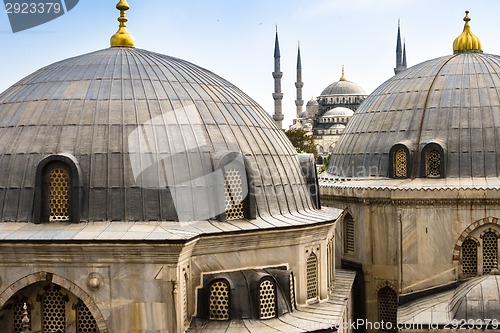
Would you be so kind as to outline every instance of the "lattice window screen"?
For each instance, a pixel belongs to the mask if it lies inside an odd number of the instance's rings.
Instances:
[[[276,315],[275,292],[275,288],[273,282],[269,280],[265,280],[259,285],[260,315],[260,319],[267,319],[274,318]]]
[[[467,238],[462,244],[461,250],[462,252],[462,274],[477,274],[478,259],[477,258],[477,244],[473,239]]]
[[[56,332],[58,331],[65,332],[66,330],[65,296],[57,289],[52,287],[43,294],[42,301],[42,324],[44,332]]]
[[[491,231],[484,234],[482,238],[483,238],[483,273],[489,273],[494,268],[498,268],[498,244],[497,235]]]
[[[307,269],[306,273],[307,287],[307,299],[313,299],[317,297],[318,291],[318,261],[317,256],[313,253],[311,253],[307,260]]]
[[[27,307],[28,318],[30,319],[30,323],[28,325],[29,330],[31,330],[31,308],[29,304],[25,302],[21,301],[16,303],[13,310],[14,330],[15,333],[22,333],[23,329],[23,324],[22,322],[24,310],[23,306],[26,303]]]
[[[225,176],[225,216],[227,220],[241,219],[244,218],[243,189],[241,176],[240,171],[235,168],[231,168],[226,171]]]
[[[379,322],[392,323],[392,327],[385,326],[384,329],[379,330],[382,332],[397,332],[397,311],[398,301],[396,292],[388,286],[379,290],[378,294],[379,304]]]
[[[83,302],[79,302],[76,309],[77,321],[77,333],[98,333],[97,323],[88,308]]]
[[[395,151],[394,156],[394,174],[396,178],[403,178],[407,176],[407,167],[408,169],[407,162],[408,164],[407,154],[405,150],[401,148],[400,148]]]
[[[354,253],[355,247],[355,226],[353,217],[349,214],[345,214],[347,215],[344,218],[344,249],[345,253]]]
[[[49,221],[67,221],[69,218],[69,197],[70,193],[69,178],[69,173],[64,169],[60,168],[56,168],[51,170],[49,176],[49,196],[50,198]]]
[[[441,172],[441,156],[438,150],[433,149],[427,152],[427,176],[430,176],[439,177]]]
[[[227,283],[223,281],[215,281],[210,287],[209,312],[209,318],[212,320],[229,320],[229,287]]]

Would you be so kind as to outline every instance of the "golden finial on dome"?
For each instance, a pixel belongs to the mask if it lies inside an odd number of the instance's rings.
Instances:
[[[111,47],[135,47],[135,41],[133,36],[127,31],[126,26],[127,19],[125,13],[130,8],[126,0],[121,0],[117,3],[116,7],[120,12],[120,17],[117,19],[120,23],[118,31],[111,37],[110,42]]]
[[[478,37],[473,34],[470,30],[470,25],[469,23],[471,19],[468,17],[469,11],[465,11],[466,15],[464,18],[465,23],[463,31],[454,41],[453,46],[454,53],[475,52],[482,52],[482,48],[481,43]]]
[[[347,81],[347,80],[344,75],[344,65],[342,65],[342,75],[340,79],[338,80],[341,81]]]

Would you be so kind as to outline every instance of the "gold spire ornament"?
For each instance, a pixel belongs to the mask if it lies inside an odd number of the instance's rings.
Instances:
[[[470,29],[470,24],[468,23],[472,20],[468,17],[469,11],[465,11],[466,16],[464,18],[465,23],[463,31],[455,40],[453,44],[453,48],[455,55],[456,53],[475,52],[483,52],[482,49],[481,43],[478,37],[473,34]]]
[[[118,31],[111,37],[110,42],[111,47],[135,47],[135,40],[133,36],[127,31],[126,27],[126,23],[128,20],[126,17],[125,12],[130,9],[130,7],[126,0],[121,0],[117,3],[116,7],[120,12],[120,16],[117,20],[120,22]]]
[[[347,80],[344,75],[344,65],[342,65],[342,75],[340,79],[338,80],[341,81],[347,81]]]

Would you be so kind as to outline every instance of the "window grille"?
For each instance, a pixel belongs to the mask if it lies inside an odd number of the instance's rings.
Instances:
[[[467,238],[463,243],[461,248],[462,252],[462,274],[470,274],[474,275],[477,274],[477,267],[478,263],[477,258],[477,244],[473,239]]]
[[[392,289],[387,286],[379,290],[378,294],[379,304],[379,322],[392,323],[392,326],[387,324],[379,331],[384,332],[397,332],[397,309],[398,301],[396,292]]]
[[[31,332],[31,308],[30,306],[27,302],[21,301],[16,303],[13,310],[14,332],[17,333],[22,333],[24,325],[22,321],[23,317],[24,309],[23,307],[26,302],[27,308],[28,317],[30,321],[28,325],[28,328]]]
[[[317,297],[318,291],[318,261],[317,256],[313,253],[311,253],[307,260],[307,269],[306,273],[307,287],[307,299],[313,299]]]
[[[354,253],[355,247],[355,228],[354,221],[353,217],[349,214],[345,214],[347,215],[344,218],[344,252],[347,253]]]
[[[98,333],[97,324],[88,307],[84,303],[80,301],[76,307],[77,325],[77,333]]]
[[[42,300],[42,323],[44,332],[56,332],[58,331],[65,332],[66,330],[65,297],[60,290],[52,286],[51,288],[46,291],[43,295]]]
[[[212,320],[229,320],[229,288],[227,283],[223,281],[215,281],[210,287],[209,312],[209,318]]]
[[[225,176],[225,216],[227,220],[232,220],[244,218],[243,191],[242,181],[240,171],[235,168],[231,168],[226,171]]]
[[[435,177],[439,177],[441,173],[441,157],[440,152],[434,149],[431,149],[431,150],[427,152],[427,176]]]
[[[407,167],[408,169],[407,162],[407,154],[405,150],[401,148],[400,148],[395,151],[394,156],[394,174],[395,178],[406,178],[407,174]]]
[[[69,195],[70,191],[69,180],[69,173],[65,169],[61,168],[55,168],[50,171],[49,178],[49,196],[50,198],[49,221],[65,221],[69,220]]]
[[[498,268],[498,262],[497,258],[498,254],[498,244],[497,235],[493,232],[489,231],[483,235],[483,273],[489,273],[494,268]]]
[[[276,315],[275,291],[274,283],[269,280],[265,280],[260,283],[259,289],[260,311],[260,319],[267,319],[274,318]]]

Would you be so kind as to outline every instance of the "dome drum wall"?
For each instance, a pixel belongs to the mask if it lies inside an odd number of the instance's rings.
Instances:
[[[254,196],[254,213],[263,216],[313,208],[295,151],[282,131],[277,128],[267,113],[250,98],[228,82],[210,72],[185,61],[135,48],[113,47],[62,61],[43,68],[17,83],[0,95],[0,141],[7,143],[0,147],[0,169],[4,176],[0,181],[1,221],[30,221],[37,213],[33,211],[37,168],[41,161],[49,156],[71,156],[80,167],[79,184],[81,197],[78,202],[81,221],[141,221],[216,219],[221,188],[214,183],[222,177],[216,161],[220,152],[234,153],[246,171],[249,193]]]
[[[496,177],[500,176],[496,163],[499,159],[500,145],[500,56],[479,53],[461,53],[428,61],[415,66],[385,82],[368,97],[352,117],[337,145],[328,172],[334,175],[345,177],[390,177],[389,164],[391,147],[400,142],[410,142],[413,148],[412,155],[419,158],[412,163],[410,174],[414,177],[421,176],[421,171],[424,167],[421,155],[423,148],[430,143],[438,143],[443,151],[444,177]]]

